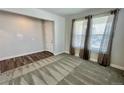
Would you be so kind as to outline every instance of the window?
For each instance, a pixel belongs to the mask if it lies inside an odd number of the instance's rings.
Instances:
[[[112,43],[117,20],[119,11],[119,9],[115,9],[117,10],[114,10],[101,16],[101,14],[98,16],[94,16],[90,15],[86,16],[84,20],[77,21],[73,20],[72,21],[73,26],[72,24],[73,33],[70,34],[74,36],[71,37],[70,51],[70,54],[73,55],[78,56],[83,59],[93,61],[95,61],[102,65],[106,66],[110,65],[111,52],[112,48]]]
[[[103,36],[104,36],[104,31],[105,31],[108,18],[108,16],[103,16],[101,17],[93,18],[92,21],[91,33],[90,38],[91,36],[90,41],[90,50],[94,52],[98,52],[99,51]],[[103,50],[106,51],[106,49]]]
[[[87,20],[77,20],[74,22],[73,35],[73,45],[75,48],[79,48],[84,47],[85,35],[86,30],[87,26]]]

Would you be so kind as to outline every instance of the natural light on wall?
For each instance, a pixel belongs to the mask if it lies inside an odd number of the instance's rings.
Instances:
[[[34,24],[32,23],[31,22],[31,17],[30,19],[25,17],[24,18],[20,17],[19,18],[18,17],[16,21],[15,19],[16,24],[20,26],[21,26],[21,28],[25,29],[30,27]],[[28,29],[27,31],[29,31]]]
[[[9,56],[9,57],[14,56],[26,54],[33,52],[42,51],[44,50],[43,40],[42,25],[42,21],[37,19],[24,16],[15,14],[13,14],[5,12],[0,12],[0,38],[1,36],[0,43],[1,41],[0,48],[0,60],[5,59]]]

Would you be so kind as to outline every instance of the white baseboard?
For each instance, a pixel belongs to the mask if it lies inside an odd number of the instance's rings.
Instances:
[[[37,50],[39,51],[28,52],[20,54],[12,55],[13,56],[8,56],[0,58],[0,62],[2,60],[7,60],[8,59],[17,57],[27,55],[39,52],[43,51],[45,50]]]
[[[124,67],[119,66],[119,65],[112,64],[109,66],[122,70],[124,70]]]
[[[61,52],[54,53],[54,55],[59,55],[60,54],[65,53],[65,51],[61,51]]]
[[[63,51],[68,54],[69,54],[69,51]]]

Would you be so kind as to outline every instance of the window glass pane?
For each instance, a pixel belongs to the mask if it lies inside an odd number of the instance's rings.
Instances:
[[[84,46],[85,36],[86,29],[87,25],[87,20],[81,20],[79,21],[80,20],[74,22],[73,35],[73,46],[76,48],[80,48]]]
[[[104,33],[108,18],[108,16],[104,16],[104,17],[93,18],[92,23],[91,35],[90,42],[90,48],[91,50],[96,52],[99,51],[100,46]]]

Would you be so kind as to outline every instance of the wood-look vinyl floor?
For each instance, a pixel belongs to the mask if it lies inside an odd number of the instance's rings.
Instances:
[[[86,61],[81,59],[77,57],[66,54],[60,54],[62,55],[52,56],[39,61],[21,66],[12,70],[7,71],[1,74],[0,77],[0,84],[7,85],[120,85],[124,84],[124,71],[110,67],[103,67],[96,63]]]

